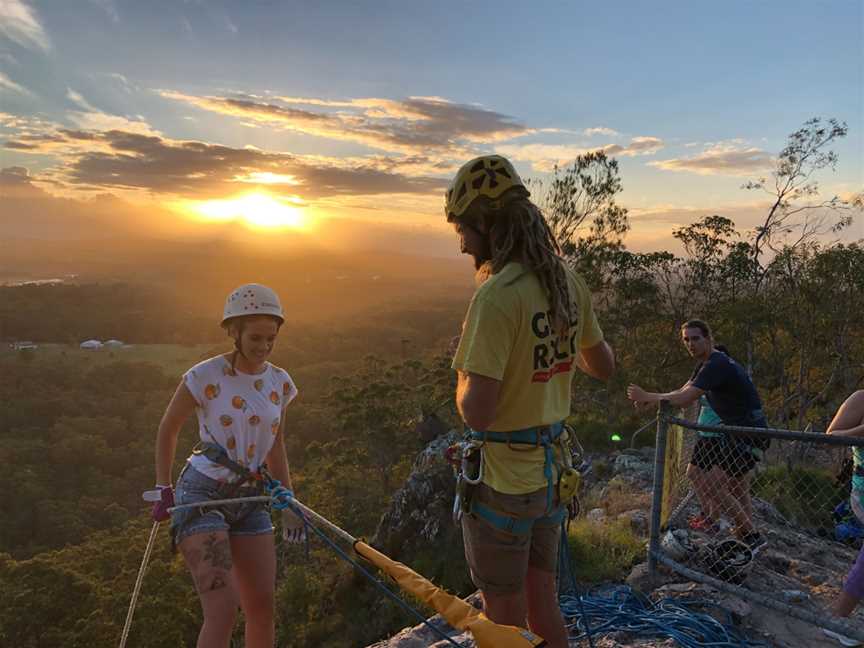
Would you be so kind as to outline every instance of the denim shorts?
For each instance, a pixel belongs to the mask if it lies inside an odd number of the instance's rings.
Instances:
[[[224,531],[233,536],[247,536],[273,533],[274,529],[266,502],[249,502],[216,507],[194,508],[171,512],[171,527],[175,546],[187,537],[196,534]],[[235,484],[220,482],[209,477],[187,464],[181,473],[175,488],[175,504],[180,505],[212,500],[253,496],[263,494],[259,486],[244,486],[238,489]]]

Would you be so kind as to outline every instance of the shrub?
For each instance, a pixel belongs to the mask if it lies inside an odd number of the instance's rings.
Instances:
[[[775,465],[767,468],[754,479],[751,493],[771,503],[789,521],[801,526],[814,528],[833,527],[832,513],[836,505],[848,496],[848,491],[842,485],[838,486],[829,470],[820,468],[790,467],[783,465]]]
[[[645,556],[645,543],[634,534],[628,521],[624,520],[597,522],[581,519],[572,524],[568,534],[568,538],[576,579],[583,582],[598,582],[610,580],[619,580],[625,577],[632,567],[643,560]]]

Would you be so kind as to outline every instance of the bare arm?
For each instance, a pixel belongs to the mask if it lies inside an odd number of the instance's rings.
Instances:
[[[850,395],[844,402],[832,420],[827,430],[827,434],[842,436],[864,436],[864,390],[859,390]]]
[[[283,409],[282,417],[277,435],[273,445],[267,455],[266,462],[271,475],[280,482],[286,488],[294,492],[284,441],[286,422],[285,413]],[[298,517],[291,509],[283,509],[281,513],[283,538],[291,542],[302,542],[306,537],[305,526],[302,518]]]
[[[197,404],[185,383],[181,381],[176,390],[162,418],[157,433],[155,455],[156,483],[162,485],[168,485],[172,483],[171,469],[175,456],[178,437],[184,423],[193,412]]]
[[[592,347],[581,349],[577,364],[584,373],[600,380],[605,381],[609,379],[615,370],[615,359],[613,350],[605,340]]]
[[[457,408],[465,423],[474,430],[485,431],[494,420],[498,403],[501,385],[501,381],[492,378],[469,372],[459,371],[458,376],[456,399]]]
[[[276,439],[266,457],[266,462],[271,475],[278,480],[287,488],[293,491],[288,460],[284,442],[284,434],[286,423],[286,419],[283,411],[282,417]]]
[[[665,400],[675,407],[685,407],[697,400],[706,392],[694,386],[689,382],[674,392],[661,393],[648,392],[635,384],[631,384],[627,389],[628,398],[636,404],[643,403],[658,403]]]

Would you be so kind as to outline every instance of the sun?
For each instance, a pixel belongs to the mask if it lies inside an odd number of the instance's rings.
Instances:
[[[263,192],[252,192],[229,199],[203,201],[187,206],[187,210],[206,221],[215,222],[223,222],[238,221],[254,229],[303,229],[309,225],[301,207],[302,201],[296,198],[282,199]]]

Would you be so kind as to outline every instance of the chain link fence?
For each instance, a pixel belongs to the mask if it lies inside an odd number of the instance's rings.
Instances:
[[[689,578],[864,642],[864,609],[845,619],[831,615],[830,605],[840,592],[847,572],[855,561],[864,531],[848,507],[851,446],[864,445],[864,439],[785,430],[703,425],[672,416],[668,403],[663,403],[658,414],[653,501],[648,566],[654,571],[659,563]]]

